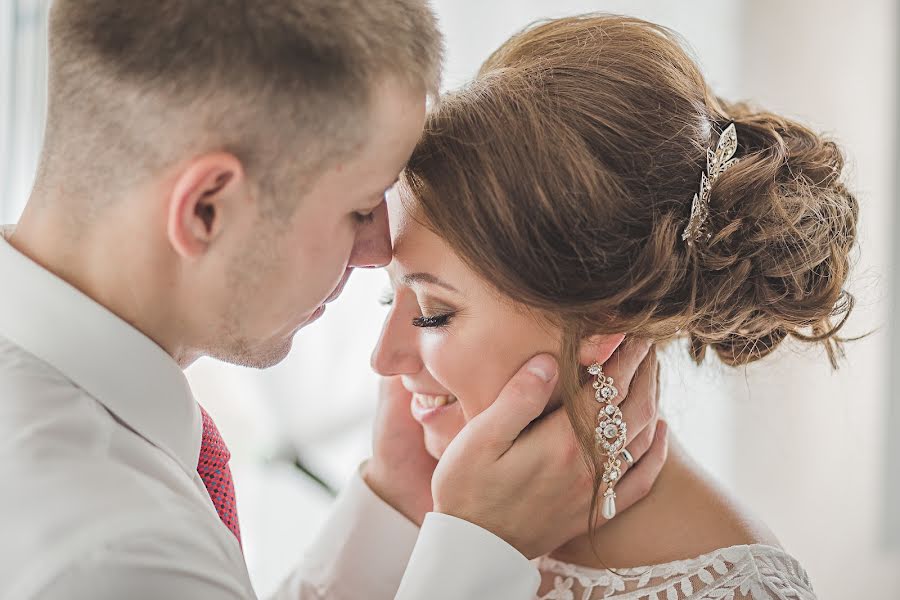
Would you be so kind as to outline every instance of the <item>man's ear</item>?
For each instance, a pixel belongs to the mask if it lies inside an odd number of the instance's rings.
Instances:
[[[604,364],[621,344],[625,338],[625,333],[620,334],[604,335],[594,335],[587,338],[581,342],[579,350],[579,363],[584,366],[589,366],[594,363]]]
[[[236,213],[225,209],[231,203],[239,202],[246,190],[244,171],[241,163],[234,155],[226,153],[213,153],[197,158],[181,171],[173,187],[169,203],[167,233],[170,243],[177,253],[186,258],[195,258],[205,253],[212,242],[219,236],[226,225],[225,215]]]

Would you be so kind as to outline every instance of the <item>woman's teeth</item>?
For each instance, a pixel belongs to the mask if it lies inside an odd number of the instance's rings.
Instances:
[[[418,406],[425,409],[432,409],[441,407],[456,402],[457,400],[453,395],[441,395],[435,396],[419,394],[414,394],[414,399]]]

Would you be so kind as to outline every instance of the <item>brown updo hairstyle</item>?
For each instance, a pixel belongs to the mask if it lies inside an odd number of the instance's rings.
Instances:
[[[447,242],[469,266],[505,296],[545,316],[565,331],[561,378],[568,410],[596,476],[603,472],[593,447],[593,422],[579,423],[571,405],[583,380],[577,359],[579,341],[592,334],[621,332],[662,341],[678,336],[689,337],[691,357],[700,363],[709,347],[728,365],[743,365],[768,355],[787,337],[823,345],[834,366],[842,348],[837,334],[854,302],[844,289],[856,236],[858,203],[842,181],[844,162],[839,146],[795,121],[716,97],[672,30],[639,19],[607,15],[589,15],[542,22],[512,37],[485,62],[473,83],[444,97],[429,117],[424,134],[401,180],[401,195],[418,219]],[[736,127],[740,162],[722,175],[711,189],[709,237],[691,246],[681,239],[706,162],[706,150],[715,147],[722,131],[733,121]]]

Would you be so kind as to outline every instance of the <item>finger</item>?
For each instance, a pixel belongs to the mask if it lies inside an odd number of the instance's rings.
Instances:
[[[548,402],[558,377],[558,366],[554,357],[543,353],[533,358],[521,368],[505,386],[494,403],[470,421],[467,426],[467,443],[479,444],[493,448],[497,456],[504,454],[524,429],[542,413]]]
[[[422,425],[413,418],[410,406],[412,399],[412,395],[403,384],[399,376],[381,378],[379,386],[379,395],[377,408],[375,414],[375,430],[377,434],[389,438],[395,438],[404,439],[408,436],[422,435]],[[378,442],[373,436],[373,443]]]
[[[655,483],[666,461],[668,452],[668,426],[665,421],[660,420],[651,446],[641,459],[622,478],[619,484],[615,488],[619,513],[626,510],[647,496]]]
[[[520,437],[519,441],[542,450],[535,464],[537,469],[542,465],[552,465],[557,470],[562,469],[569,469],[573,478],[582,478],[586,475],[590,475],[591,471],[585,458],[578,440],[578,436],[565,408],[559,407],[539,420]]]
[[[635,438],[647,428],[655,424],[658,417],[657,381],[658,365],[658,360],[655,352],[649,352],[635,374],[631,389],[626,400],[619,406],[628,429],[629,438]]]
[[[627,444],[626,448],[631,455],[633,462],[629,464],[622,456],[623,470],[626,471],[640,461],[650,448],[654,439],[658,425],[654,424],[645,428],[631,441]]]
[[[656,404],[657,412],[659,412],[659,392],[662,388],[662,364],[659,360],[659,357],[657,357],[656,364],[656,381],[652,382],[656,385]],[[656,355],[656,348],[654,348],[653,354]]]
[[[410,409],[410,403],[413,395],[403,386],[400,377],[382,377],[379,383],[378,406],[376,413],[376,417],[386,421],[400,419],[413,421]]]
[[[606,375],[612,377],[619,394],[614,403],[621,403],[628,394],[635,374],[640,365],[648,354],[652,345],[650,340],[635,338],[629,338],[623,343],[603,366]]]
[[[412,394],[403,384],[400,376],[381,377],[379,384],[379,402],[398,402],[407,403],[411,400]]]

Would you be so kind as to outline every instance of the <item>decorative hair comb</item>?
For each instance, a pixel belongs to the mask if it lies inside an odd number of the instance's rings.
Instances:
[[[722,132],[715,150],[707,150],[707,167],[706,172],[702,174],[699,193],[694,194],[690,217],[681,239],[687,242],[688,246],[692,246],[697,242],[710,239],[711,235],[705,228],[709,217],[709,204],[711,188],[721,174],[738,162],[739,158],[734,158],[738,143],[735,126],[733,122]]]

